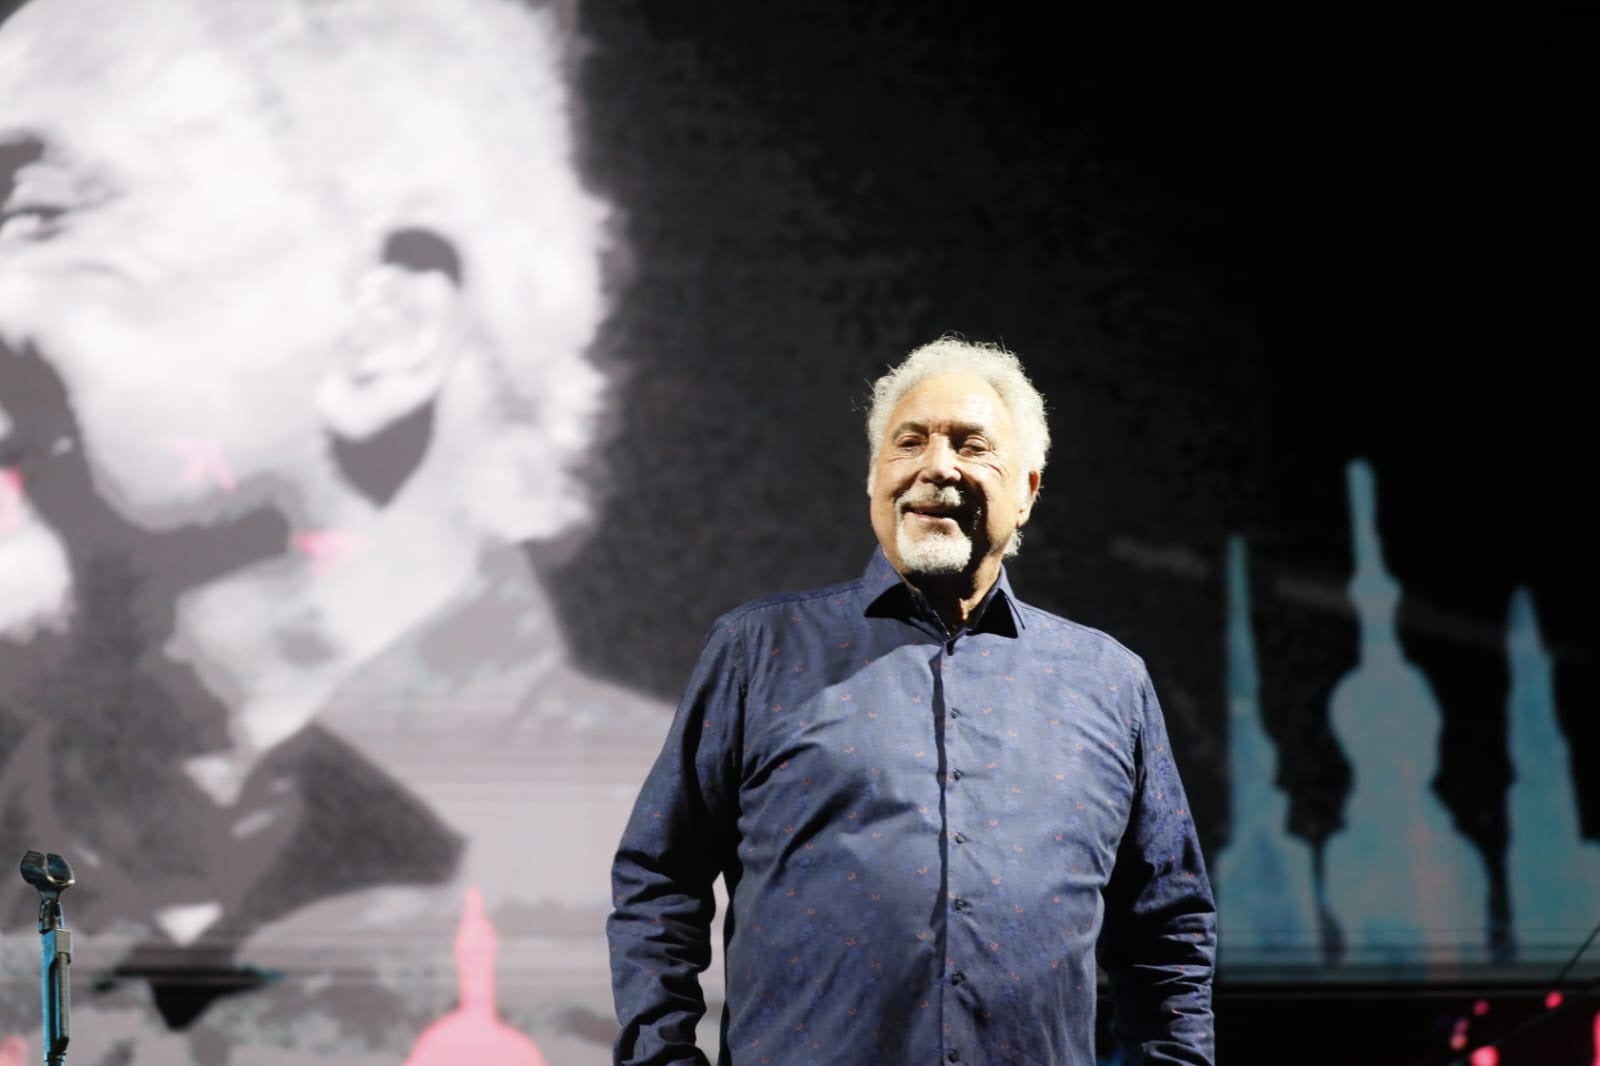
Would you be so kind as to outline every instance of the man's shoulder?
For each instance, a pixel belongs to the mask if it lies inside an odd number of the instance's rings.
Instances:
[[[746,601],[720,615],[712,625],[712,632],[734,633],[774,623],[790,623],[836,616],[849,611],[854,607],[858,610],[864,582],[858,577],[853,579],[815,588],[775,593]]]
[[[1075,658],[1094,660],[1103,667],[1140,677],[1147,671],[1143,657],[1107,632],[1025,602],[1013,596],[1013,603],[1022,618],[1026,633],[1040,637],[1073,654]]]

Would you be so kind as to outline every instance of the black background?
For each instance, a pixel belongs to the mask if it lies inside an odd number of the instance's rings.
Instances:
[[[615,428],[596,477],[611,490],[597,527],[554,570],[577,652],[598,671],[673,697],[714,614],[752,596],[853,575],[868,553],[861,402],[867,381],[913,346],[948,330],[1019,350],[1052,404],[1055,447],[1027,548],[1012,568],[1025,596],[1111,633],[1147,657],[1188,757],[1190,785],[1212,848],[1225,839],[1221,558],[1226,536],[1245,535],[1257,564],[1258,612],[1272,611],[1267,581],[1286,576],[1341,590],[1351,564],[1343,465],[1360,456],[1375,466],[1386,560],[1410,596],[1461,631],[1443,641],[1412,625],[1407,645],[1446,705],[1445,790],[1464,818],[1490,818],[1466,792],[1495,797],[1503,780],[1503,665],[1494,646],[1513,586],[1527,583],[1560,663],[1565,723],[1577,751],[1592,746],[1596,726],[1576,706],[1593,689],[1588,530],[1583,522],[1588,395],[1580,387],[1583,343],[1578,38],[1571,25],[1530,15],[1409,16],[1300,12],[1223,21],[1195,14],[829,2],[799,4],[589,5],[580,21],[592,44],[582,75],[589,171],[622,208],[629,267],[600,349],[624,374]],[[1354,663],[1351,619],[1293,611],[1257,620],[1268,717],[1299,786],[1296,830],[1316,840],[1336,826],[1342,767],[1318,721],[1329,685]],[[1592,788],[1585,795],[1588,831],[1599,831]]]
[[[549,566],[577,654],[594,670],[675,699],[711,618],[746,598],[854,575],[872,547],[863,493],[865,383],[914,346],[949,330],[1017,349],[1051,403],[1055,448],[1026,548],[1011,570],[1026,598],[1118,636],[1150,661],[1209,852],[1227,841],[1223,547],[1233,533],[1250,544],[1265,722],[1279,745],[1293,831],[1314,842],[1337,830],[1349,772],[1326,727],[1327,690],[1355,664],[1355,622],[1348,609],[1298,606],[1269,593],[1285,579],[1341,594],[1352,569],[1345,464],[1362,457],[1374,466],[1385,561],[1405,589],[1401,639],[1438,694],[1445,717],[1438,790],[1493,863],[1504,840],[1506,666],[1500,646],[1511,589],[1528,585],[1557,665],[1558,695],[1589,836],[1600,835],[1600,793],[1580,765],[1596,742],[1588,460],[1587,221],[1577,26],[1531,9],[1421,12],[1289,9],[1234,18],[1113,6],[825,3],[587,4],[579,20],[593,47],[581,76],[589,171],[622,208],[627,267],[599,350],[623,374],[614,428],[595,477],[608,490],[597,527]],[[1392,991],[1298,1008],[1236,1000],[1223,1033],[1317,1037],[1331,1061],[1385,1049],[1398,1062],[1442,1061],[1454,1002],[1378,1011]],[[1568,1014],[1566,1038],[1586,1039],[1587,1026]]]

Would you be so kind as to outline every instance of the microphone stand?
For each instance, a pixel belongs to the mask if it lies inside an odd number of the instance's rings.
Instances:
[[[71,867],[63,857],[54,853],[45,854],[29,850],[20,863],[23,878],[40,892],[38,928],[41,935],[41,1003],[44,1061],[47,1066],[65,1066],[65,1052],[70,1039],[70,987],[68,973],[72,952],[70,931],[66,927],[60,901],[61,893],[76,882]]]

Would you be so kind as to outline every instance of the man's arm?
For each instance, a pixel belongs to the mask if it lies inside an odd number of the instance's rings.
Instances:
[[[1212,983],[1216,950],[1216,919],[1214,902],[1196,830],[1172,754],[1163,717],[1151,681],[1142,668],[1134,689],[1140,728],[1136,751],[1136,781],[1132,810],[1106,894],[1106,917],[1099,948],[1099,961],[1110,977],[1115,1027],[1131,1066],[1142,1064],[1213,1064],[1214,1058]]]
[[[643,785],[615,856],[612,871],[614,909],[607,922],[614,999],[620,1027],[613,1060],[620,1066],[708,1065],[707,1056],[695,1047],[693,1034],[706,1008],[698,976],[711,962],[710,930],[715,908],[713,885],[733,845],[736,826],[745,667],[739,638],[733,627],[721,622],[710,633],[662,750]]]

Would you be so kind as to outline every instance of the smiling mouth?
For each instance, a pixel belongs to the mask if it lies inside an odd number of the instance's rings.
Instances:
[[[914,508],[903,508],[901,518],[902,522],[908,521],[912,527],[931,531],[960,532],[959,512],[942,510],[921,510]]]

